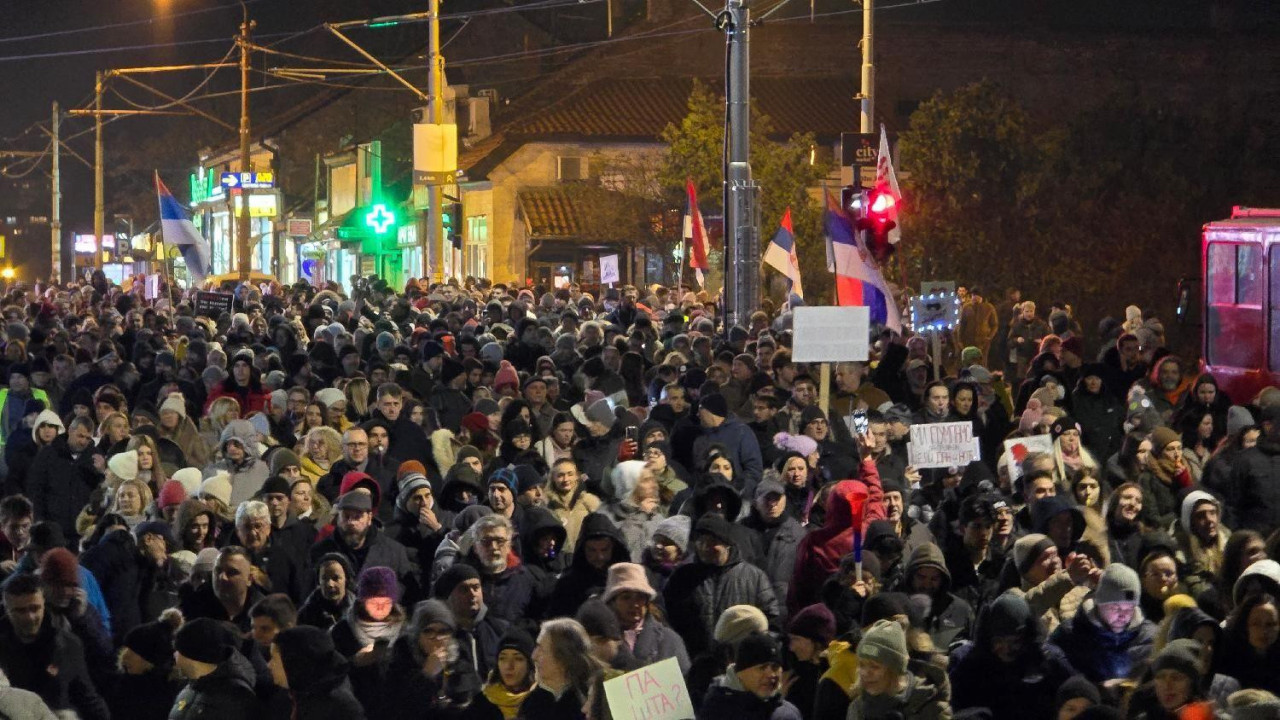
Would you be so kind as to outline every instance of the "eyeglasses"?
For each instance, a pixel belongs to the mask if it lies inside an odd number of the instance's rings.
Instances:
[[[479,542],[484,545],[492,547],[500,547],[506,545],[510,542],[510,539],[506,537],[496,536],[488,536],[479,538]]]

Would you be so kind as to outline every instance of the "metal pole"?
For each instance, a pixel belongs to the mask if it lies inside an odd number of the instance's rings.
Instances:
[[[429,187],[427,229],[423,252],[424,272],[436,282],[443,281],[444,269],[445,245],[448,241],[443,232],[442,206],[444,201],[442,185],[433,182]],[[429,79],[428,92],[431,124],[444,124],[444,60],[440,51],[439,0],[429,0]],[[454,223],[460,223],[462,219],[455,219]]]
[[[733,325],[746,325],[749,316],[759,305],[759,277],[760,265],[757,208],[756,200],[758,189],[753,180],[749,163],[749,13],[749,0],[729,0],[721,19],[727,39],[729,56],[726,94],[728,129],[724,198],[725,202],[724,222],[726,254],[725,273],[726,330]]]
[[[237,42],[240,50],[241,90],[241,112],[239,128],[240,154],[240,172],[251,172],[250,129],[249,107],[250,37],[251,24],[247,8],[242,1],[243,17]],[[240,280],[248,281],[251,270],[251,230],[248,191],[241,189],[241,202],[237,218],[237,269]],[[232,205],[233,211],[235,207],[233,199]]]
[[[51,269],[50,278],[51,284],[56,285],[61,282],[61,215],[60,162],[60,115],[58,101],[53,101],[52,106],[51,126],[52,138],[52,168],[51,191]]]
[[[102,241],[105,223],[103,176],[104,165],[102,107],[103,81],[103,73],[99,70],[96,74],[95,87],[95,163],[94,167],[95,193],[94,227],[95,243],[93,267],[97,269],[102,269]]]
[[[862,56],[861,77],[860,132],[869,133],[874,131],[874,113],[873,10],[874,0],[861,0],[863,7],[863,35],[861,44]]]

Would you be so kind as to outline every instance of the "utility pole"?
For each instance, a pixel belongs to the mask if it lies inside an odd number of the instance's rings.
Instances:
[[[444,280],[444,259],[448,240],[443,235],[443,186],[436,181],[429,185],[429,200],[427,230],[423,253],[424,275],[429,274],[433,281],[439,282]],[[444,62],[440,47],[439,0],[429,0],[429,61],[428,92],[431,123],[439,125],[444,124],[444,89],[445,85]]]
[[[861,43],[862,56],[860,106],[860,132],[869,133],[874,131],[874,98],[873,29],[873,10],[874,0],[861,0],[863,9],[863,35]],[[856,186],[859,178],[854,178]]]
[[[61,283],[61,221],[60,212],[61,200],[60,177],[60,115],[58,101],[52,103],[51,129],[52,135],[52,167],[51,190],[51,272],[50,276],[51,284],[55,285]]]
[[[252,172],[250,142],[249,93],[250,51],[250,33],[253,25],[249,18],[247,6],[242,2],[243,17],[237,42],[240,52],[239,63],[241,74],[241,113],[239,127],[240,173]],[[249,206],[249,191],[242,188],[240,207],[236,216],[237,238],[237,269],[240,281],[248,281],[251,270],[251,228]],[[235,207],[233,200],[232,205],[233,211]]]
[[[734,325],[746,326],[750,314],[759,307],[760,267],[758,188],[752,177],[749,161],[749,44],[750,0],[728,0],[725,8],[716,19],[717,28],[725,33],[728,47],[728,64],[726,78],[726,99],[728,120],[726,154],[724,159],[725,311],[725,331]]]
[[[95,245],[93,266],[97,269],[102,269],[102,240],[104,232],[105,221],[103,175],[103,127],[102,112],[103,73],[99,70],[96,74],[94,115],[95,119],[95,161],[94,165],[95,193],[94,227]]]

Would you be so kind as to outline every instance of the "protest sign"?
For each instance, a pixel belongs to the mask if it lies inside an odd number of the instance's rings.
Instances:
[[[600,282],[603,284],[611,285],[620,281],[619,266],[619,257],[616,255],[609,255],[601,256],[600,261],[601,277]]]
[[[1004,440],[1005,455],[1009,478],[1012,484],[1022,476],[1021,463],[1030,452],[1053,453],[1053,442],[1051,436],[1046,434]]]
[[[695,714],[678,662],[675,658],[669,658],[604,682],[604,687],[611,717],[621,720],[641,719],[646,720],[694,720]]]
[[[980,451],[978,441],[972,434],[972,425],[969,421],[948,423],[914,424],[910,427],[910,440],[908,446],[908,463],[917,469],[957,467],[962,468],[972,461],[980,459]]]
[[[869,353],[869,308],[864,306],[842,307],[798,307],[793,310],[793,362],[833,362],[866,361]]]

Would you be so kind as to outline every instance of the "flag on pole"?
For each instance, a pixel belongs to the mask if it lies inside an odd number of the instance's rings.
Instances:
[[[892,161],[887,136],[883,123],[881,129],[879,150],[877,162],[875,188],[880,191],[889,193],[895,201],[890,207],[888,213],[889,219],[896,224],[887,234],[888,243],[895,245],[901,240],[901,231],[898,216],[898,207],[901,201],[901,194]]]
[[[803,292],[796,248],[796,242],[792,227],[790,208],[785,211],[778,230],[765,251],[762,261],[790,279],[790,292],[803,300]]]
[[[155,181],[159,206],[162,236],[163,242],[178,248],[182,254],[188,270],[195,283],[201,283],[209,273],[210,257],[210,249],[207,241],[191,221],[186,211],[163,183],[156,170]]]
[[[887,284],[874,260],[866,249],[858,245],[853,224],[836,199],[830,193],[826,193],[827,206],[824,221],[827,238],[833,256],[838,306],[867,306],[870,310],[870,320],[874,323],[879,323],[898,333],[902,333],[902,325],[899,311]]]
[[[704,286],[704,272],[709,267],[707,257],[708,253],[707,236],[705,225],[697,201],[696,190],[690,177],[686,183],[688,203],[684,220],[683,235],[686,244],[689,248],[689,267],[693,268],[699,285]]]

